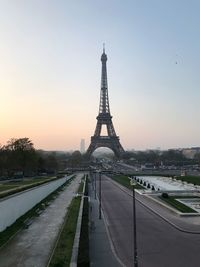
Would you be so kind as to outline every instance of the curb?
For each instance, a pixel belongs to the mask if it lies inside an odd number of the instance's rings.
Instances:
[[[118,256],[114,246],[114,243],[112,239],[111,235],[107,226],[108,225],[106,217],[104,214],[103,208],[101,211],[102,212],[102,216],[103,218],[106,231],[110,245],[111,249],[112,252],[119,264],[123,267],[125,267],[125,266],[121,260]]]
[[[154,210],[150,207],[145,204],[140,200],[136,198],[137,201],[143,206],[148,209],[153,213],[162,219],[170,225],[181,232],[187,233],[190,234],[200,234],[200,231],[192,231],[184,229],[180,227],[163,216]],[[133,196],[130,193],[123,189],[125,189],[129,190],[129,189],[121,185],[118,185],[114,180],[113,182],[111,178],[110,178],[112,183],[116,185],[115,186],[119,187],[119,188],[130,196]]]
[[[78,219],[77,223],[76,232],[75,236],[74,241],[72,252],[70,267],[76,267],[77,265],[78,254],[79,246],[80,235],[82,220],[83,205],[83,201],[84,197],[82,197],[81,200],[81,202],[80,206]]]

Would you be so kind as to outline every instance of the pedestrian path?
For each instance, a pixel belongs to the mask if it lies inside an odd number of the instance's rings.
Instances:
[[[28,228],[21,231],[4,247],[0,251],[0,267],[44,267],[46,266],[53,247],[61,225],[62,225],[68,207],[78,188],[82,174],[79,174],[64,190],[44,211],[39,217],[35,218],[32,223]]]
[[[101,221],[99,218],[99,203],[98,199],[95,199],[95,196],[94,191],[91,184],[89,185],[90,207],[90,234],[89,238],[90,244],[90,262],[91,266],[98,267],[118,267],[122,266],[118,261],[111,247],[111,246],[103,217],[103,215]]]

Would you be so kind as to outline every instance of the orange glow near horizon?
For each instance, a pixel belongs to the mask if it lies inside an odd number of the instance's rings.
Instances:
[[[89,4],[82,1],[48,1],[31,1],[3,1],[0,11],[0,30],[1,34],[0,53],[0,142],[2,146],[11,138],[29,137],[37,149],[54,150],[74,150],[80,148],[80,140],[84,137],[87,149],[90,142],[90,138],[94,133],[99,104],[101,76],[101,64],[102,42],[106,43],[108,82],[108,90],[111,113],[116,134],[120,137],[120,142],[125,149],[154,149],[158,147],[162,149],[199,146],[200,126],[199,127],[200,107],[199,102],[200,96],[199,83],[200,56],[199,52],[200,40],[197,33],[200,3],[192,5],[186,3],[182,4],[182,12],[175,12],[179,7],[178,1],[171,3],[167,1],[161,3],[157,1],[154,9],[150,8],[148,1],[128,1],[126,5],[119,1],[115,2],[97,1]],[[192,15],[192,21],[188,14]]]

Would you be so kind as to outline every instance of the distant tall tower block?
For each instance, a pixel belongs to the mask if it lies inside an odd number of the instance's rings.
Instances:
[[[106,147],[111,149],[114,153],[117,158],[120,158],[124,152],[124,150],[121,144],[120,145],[119,137],[116,135],[112,121],[112,117],[110,113],[109,100],[108,95],[107,74],[106,61],[107,63],[107,56],[105,53],[105,48],[103,48],[103,53],[101,57],[102,66],[101,81],[100,102],[99,109],[99,113],[97,117],[96,116],[97,121],[96,128],[94,134],[91,138],[91,142],[88,148],[86,153],[89,158],[91,155],[97,148],[102,147]],[[103,124],[104,126],[105,124],[107,131],[107,135],[105,136],[101,136],[101,132]]]
[[[83,139],[81,139],[80,146],[80,150],[81,154],[84,154],[85,152],[85,140]]]

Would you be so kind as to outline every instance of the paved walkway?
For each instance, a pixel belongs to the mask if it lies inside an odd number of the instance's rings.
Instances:
[[[77,190],[82,174],[78,174],[76,178],[72,181],[70,185],[64,189],[64,190],[45,210],[39,217],[35,218],[29,228],[21,231],[4,247],[0,251],[0,267],[44,267],[46,266],[55,241],[59,231],[60,227],[62,224],[68,207]]]
[[[94,191],[91,184],[89,184],[90,206],[90,262],[91,266],[100,267],[117,267],[122,266],[118,261],[113,253],[107,232],[103,215],[101,221],[99,218],[99,203],[98,199],[95,199],[95,196]]]

